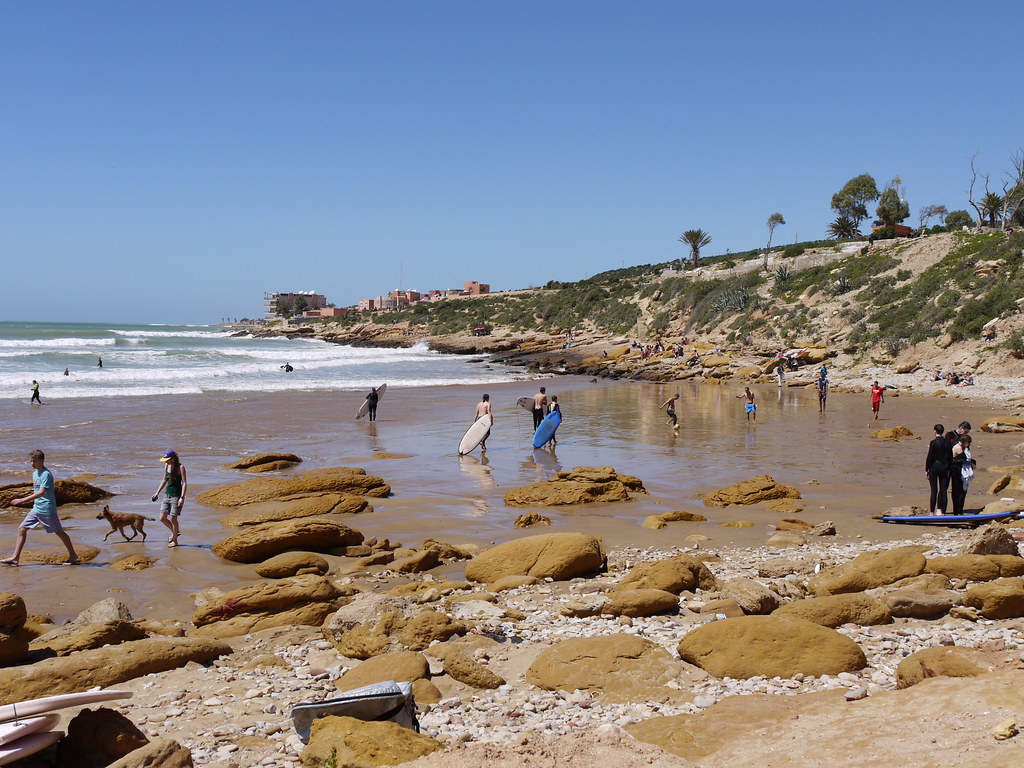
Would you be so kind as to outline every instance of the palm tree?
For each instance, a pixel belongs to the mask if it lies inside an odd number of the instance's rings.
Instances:
[[[700,253],[700,249],[708,244],[712,241],[712,237],[700,228],[695,230],[687,230],[679,237],[679,241],[689,246],[691,250],[692,263],[695,268],[698,264]]]
[[[845,216],[840,216],[828,225],[827,232],[830,237],[837,240],[855,238],[860,234],[856,224],[852,218]]]
[[[778,226],[786,223],[781,213],[775,212],[767,219],[767,227],[769,232],[769,236],[763,259],[763,267],[767,272],[768,260],[768,252],[770,251],[774,230]]]
[[[989,192],[981,199],[980,204],[983,214],[988,217],[990,227],[996,227],[996,218],[1002,213],[1003,198],[999,195],[993,192]]]

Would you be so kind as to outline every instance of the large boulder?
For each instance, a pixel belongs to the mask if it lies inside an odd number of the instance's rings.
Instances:
[[[330,570],[330,565],[324,558],[317,554],[308,552],[287,552],[273,557],[265,561],[256,567],[256,574],[265,578],[283,578],[300,575],[324,575]]]
[[[261,472],[274,471],[298,465],[303,460],[295,454],[287,453],[266,453],[244,458],[238,461],[225,465],[226,469],[235,469],[250,472]]]
[[[0,704],[14,703],[40,697],[85,691],[97,686],[106,687],[138,677],[181,667],[190,662],[205,664],[232,652],[231,646],[220,640],[200,638],[149,638],[96,649],[81,651],[68,656],[45,659],[30,665],[0,669]]]
[[[486,666],[473,659],[468,652],[460,649],[446,654],[443,661],[444,672],[455,680],[476,689],[495,689],[506,683],[504,679]]]
[[[144,639],[147,633],[132,621],[112,620],[102,622],[82,624],[75,622],[62,626],[32,640],[29,647],[30,651],[44,653],[48,655],[66,656],[79,651],[116,645],[125,642]]]
[[[687,677],[692,681],[702,679],[705,675],[674,658],[660,646],[648,639],[626,634],[616,634],[596,637],[574,638],[560,641],[540,653],[528,669],[525,679],[531,684],[549,690],[583,690],[604,699],[621,702],[640,700],[644,701],[674,693],[667,683]]]
[[[793,487],[778,483],[771,477],[767,475],[761,475],[735,483],[704,495],[703,501],[706,506],[715,507],[726,507],[732,505],[751,505],[771,500],[787,498],[794,499],[801,498],[799,491]]]
[[[1019,432],[1024,431],[1024,417],[1018,417],[1006,415],[998,415],[987,419],[982,423],[980,429],[984,432],[996,433],[1015,432]]]
[[[919,575],[924,571],[927,561],[921,551],[924,547],[918,546],[906,546],[889,549],[869,551],[861,554],[845,565],[823,570],[808,582],[808,590],[819,596],[857,592],[886,585],[902,579]]]
[[[0,593],[0,666],[6,666],[19,663],[25,658],[29,645],[24,636],[23,630],[27,619],[27,611],[24,601],[19,595],[12,593]]]
[[[567,532],[531,536],[506,542],[485,551],[478,555],[466,565],[465,574],[468,580],[485,583],[493,582],[505,576],[515,575],[558,580],[567,580],[602,570],[606,564],[606,555],[598,538],[585,533]]]
[[[68,723],[66,735],[57,743],[57,764],[79,768],[105,768],[111,763],[150,743],[147,737],[125,715],[105,707],[94,709],[83,709]]]
[[[964,605],[978,610],[983,617],[989,619],[999,619],[1016,618],[1024,616],[1024,578],[1001,578],[990,582],[973,585],[967,589],[963,599]]]
[[[556,506],[627,500],[632,492],[646,493],[640,480],[635,477],[617,473],[611,466],[603,467],[578,467],[569,472],[559,472],[549,480],[510,490],[505,495],[505,503],[510,506]]]
[[[163,738],[155,738],[147,744],[106,766],[106,768],[190,768],[194,765],[190,751],[173,739]]]
[[[780,596],[769,589],[758,581],[747,578],[736,578],[727,581],[722,585],[721,592],[724,598],[733,600],[741,607],[745,614],[752,615],[767,615],[778,609],[782,602]]]
[[[384,497],[390,494],[390,488],[381,478],[368,475],[362,469],[350,468],[336,468],[328,470],[320,470],[282,478],[260,478],[204,491],[195,498],[203,505],[215,507],[235,507],[275,500],[287,500],[295,497],[326,493],[349,495]]]
[[[929,620],[938,618],[946,614],[955,605],[959,604],[961,597],[956,593],[948,590],[927,592],[911,589],[898,589],[886,593],[879,598],[885,604],[894,618],[911,618]]]
[[[746,616],[716,621],[701,625],[687,633],[679,643],[678,652],[683,660],[700,667],[715,677],[744,679],[757,676],[790,678],[797,674],[816,676],[853,672],[864,668],[867,662],[862,650],[853,640],[832,629],[795,617],[773,615],[769,616]]]
[[[716,579],[703,562],[690,555],[679,555],[658,561],[638,564],[616,585],[616,590],[649,589],[663,590],[677,595],[684,591],[695,591],[699,589],[709,591],[716,589]]]
[[[845,624],[857,624],[863,626],[886,624],[891,623],[892,619],[891,613],[884,603],[863,593],[838,594],[837,595],[807,598],[791,602],[777,609],[773,615],[800,618],[825,627],[836,628]]]
[[[977,649],[960,646],[936,646],[919,650],[901,660],[897,667],[896,674],[897,688],[901,689],[910,687],[928,678],[939,677],[975,677],[993,670],[996,666],[992,654]]]
[[[58,506],[71,503],[85,504],[112,497],[113,493],[83,481],[74,479],[63,479],[54,481],[54,489],[56,500]],[[32,484],[28,482],[0,486],[0,508],[9,508],[11,500],[32,494]],[[23,511],[28,508],[22,507],[14,508],[10,509],[19,509]]]
[[[222,526],[229,527],[238,527],[332,514],[354,514],[373,511],[364,497],[330,493],[298,496],[285,500],[258,503],[242,506],[220,521]]]
[[[340,547],[362,544],[363,534],[337,521],[313,518],[304,518],[296,520],[251,526],[214,544],[212,548],[213,553],[227,560],[244,563],[260,562],[289,550],[316,551],[325,551]]]
[[[611,593],[608,600],[601,606],[601,614],[618,616],[639,617],[678,612],[679,607],[679,599],[676,594],[658,589],[628,589]]]
[[[330,616],[322,626],[323,634],[343,656],[361,659],[406,650],[424,650],[435,640],[444,641],[456,635],[465,634],[470,627],[441,612],[423,608],[413,601],[395,596],[372,593],[360,593]]]
[[[951,579],[960,579],[977,582],[990,581],[1000,577],[1001,573],[998,564],[985,555],[971,554],[957,555],[931,558],[927,561],[926,572],[942,574]]]
[[[293,625],[320,626],[338,607],[344,596],[343,592],[328,579],[315,575],[301,575],[244,587],[231,591],[197,609],[192,619],[197,628],[191,634],[210,637],[232,637],[272,627]]]
[[[430,677],[429,664],[425,656],[421,653],[413,651],[399,651],[365,659],[334,682],[339,691],[346,691],[385,681],[411,682]]]
[[[440,749],[442,745],[436,740],[390,721],[369,722],[349,717],[327,716],[313,721],[308,745],[301,754],[302,768],[321,768],[330,764],[352,768],[370,768],[376,766],[391,766],[411,761]]]
[[[37,563],[58,565],[67,561],[68,557],[67,549],[61,544],[48,547],[24,549],[20,557],[20,561],[23,566],[27,563]],[[91,563],[99,556],[100,550],[96,547],[75,541],[75,549],[79,560],[83,563]]]
[[[992,555],[1001,555],[1020,556],[1019,547],[1017,542],[1005,527],[995,524],[989,524],[976,531],[963,548],[963,554]]]

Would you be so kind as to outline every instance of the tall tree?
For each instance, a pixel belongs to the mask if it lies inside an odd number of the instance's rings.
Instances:
[[[848,239],[856,237],[860,234],[857,226],[853,220],[844,216],[840,216],[828,225],[827,232],[830,237],[837,240]]]
[[[972,227],[974,224],[974,218],[965,210],[961,209],[950,212],[944,219],[944,223],[950,231],[960,230],[964,227]]]
[[[833,195],[830,206],[835,210],[839,217],[851,220],[854,224],[855,228],[859,229],[860,224],[868,215],[866,204],[879,198],[879,193],[874,178],[868,174],[861,174],[847,182],[842,189]]]
[[[698,264],[701,249],[712,241],[712,237],[700,228],[695,230],[687,230],[680,236],[679,241],[689,246],[691,250],[692,264],[695,268]]]
[[[767,226],[769,234],[768,241],[763,259],[763,267],[766,271],[768,267],[768,251],[770,251],[774,230],[780,225],[785,225],[786,223],[782,214],[778,212],[771,214],[767,221]]]
[[[993,192],[987,192],[983,198],[977,203],[980,207],[983,218],[988,218],[990,227],[996,227],[998,217],[1000,217],[1003,209],[1003,197]]]
[[[905,192],[900,177],[896,176],[887,186],[880,196],[876,212],[877,217],[885,226],[892,226],[905,220],[910,214],[910,208],[905,199]]]
[[[945,205],[923,205],[919,211],[919,227],[922,231],[926,228],[928,223],[931,218],[938,217],[944,218],[948,213]]]

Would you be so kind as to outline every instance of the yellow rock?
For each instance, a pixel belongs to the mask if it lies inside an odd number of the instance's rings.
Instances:
[[[897,440],[901,437],[912,437],[914,432],[902,425],[897,426],[876,431],[871,435],[875,438],[882,440]]]
[[[756,526],[756,523],[749,521],[730,521],[721,524],[721,527],[744,528],[751,528]]]

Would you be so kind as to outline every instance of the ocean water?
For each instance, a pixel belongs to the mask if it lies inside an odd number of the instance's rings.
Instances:
[[[406,349],[359,348],[308,339],[235,337],[221,326],[192,326],[0,322],[0,399],[29,399],[32,379],[39,381],[42,401],[58,399],[193,394],[208,392],[258,392],[360,390],[387,382],[389,388],[498,383],[526,378],[522,370],[485,363],[464,356],[436,353],[423,342]],[[281,369],[287,362],[295,368],[290,374]]]

